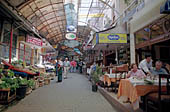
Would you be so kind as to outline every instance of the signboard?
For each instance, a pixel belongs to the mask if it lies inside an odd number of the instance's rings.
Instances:
[[[27,35],[27,37],[26,42],[30,43],[34,45],[41,46],[43,45],[43,41],[42,40],[29,35]]]
[[[127,34],[120,34],[114,33],[116,34],[112,33],[114,34],[108,34],[100,33],[96,35],[96,39],[97,43],[124,43],[122,44],[127,43]]]
[[[76,30],[75,26],[71,25],[70,25],[68,26],[67,27],[67,32],[76,32]]]
[[[67,39],[70,40],[75,40],[76,38],[76,34],[72,33],[67,33],[66,36]]]
[[[65,40],[63,43],[64,45],[68,47],[73,48],[80,45],[80,43],[78,41],[74,40]]]
[[[160,7],[160,13],[163,14],[170,14],[170,1],[166,1],[165,4]]]

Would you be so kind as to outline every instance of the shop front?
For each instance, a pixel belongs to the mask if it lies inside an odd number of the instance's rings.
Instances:
[[[129,48],[128,39],[127,34],[119,33],[97,33],[92,42],[92,45],[94,45],[94,48],[93,49],[97,51],[98,55],[98,61],[103,63],[106,66],[108,66],[112,63],[113,64],[121,64],[128,63],[130,60],[129,61],[128,56],[123,56],[125,52],[123,52],[128,50],[124,48]]]
[[[152,54],[152,57],[154,61],[159,60],[164,61],[162,62],[170,63],[170,58],[169,60],[170,54],[170,28],[170,16],[168,15],[166,15],[154,21],[148,25],[141,29],[136,32],[135,33],[136,38],[135,42],[136,50],[136,58],[138,63],[143,59],[144,59],[145,54],[150,53]]]
[[[33,36],[27,35],[26,39],[26,43],[25,41],[22,41],[22,39],[17,42],[19,42],[18,47],[19,47],[18,54],[18,60],[22,60],[24,62],[28,65],[32,65],[40,63],[40,58],[41,54],[45,52],[45,48],[42,48],[42,43],[43,43],[41,39],[36,38]]]

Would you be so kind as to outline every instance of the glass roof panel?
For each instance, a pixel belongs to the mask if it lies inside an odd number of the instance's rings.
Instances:
[[[65,35],[66,30],[65,32],[67,26],[70,25],[74,25],[77,29],[79,24],[80,27],[81,25],[86,26],[94,27],[100,27],[99,23],[98,25],[95,24],[99,22],[98,21],[103,19],[104,15],[103,10],[109,8],[99,0],[31,0],[26,2],[18,8],[18,9],[24,17],[28,19],[34,26],[35,27],[42,32],[47,30],[49,34],[48,37],[49,38],[56,34],[61,33],[63,33],[58,36],[61,40],[64,34]],[[82,35],[87,35],[85,34],[89,32],[84,30],[89,30],[89,27],[86,29],[85,27],[81,27],[81,28],[76,30],[78,35],[79,34],[80,30]],[[114,0],[102,0],[108,3],[112,6]]]
[[[65,22],[66,20],[63,0],[34,0],[26,2],[21,6],[19,7],[18,8],[21,14],[31,22],[34,26],[35,27],[39,30],[41,30],[41,32],[48,31],[48,33],[49,33],[47,37],[50,38],[50,37],[55,35],[64,30],[65,30],[65,26],[66,22]],[[62,35],[61,36],[62,38]]]

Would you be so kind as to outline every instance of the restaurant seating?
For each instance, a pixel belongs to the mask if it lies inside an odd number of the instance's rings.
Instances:
[[[170,74],[166,75],[168,74],[159,74],[159,91],[153,92],[147,94],[145,100],[146,112],[167,112],[167,108],[169,108],[170,104],[170,85],[169,81],[170,77]],[[165,90],[163,90],[164,86],[161,85],[161,79],[163,78],[167,80],[165,88]]]

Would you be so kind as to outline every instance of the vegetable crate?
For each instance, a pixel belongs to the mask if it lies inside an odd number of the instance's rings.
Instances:
[[[51,84],[50,83],[50,79],[49,78],[45,78],[44,80],[44,84],[47,85]]]
[[[16,91],[12,92],[11,93],[10,89],[0,89],[0,104],[7,104],[14,100],[16,97]]]

